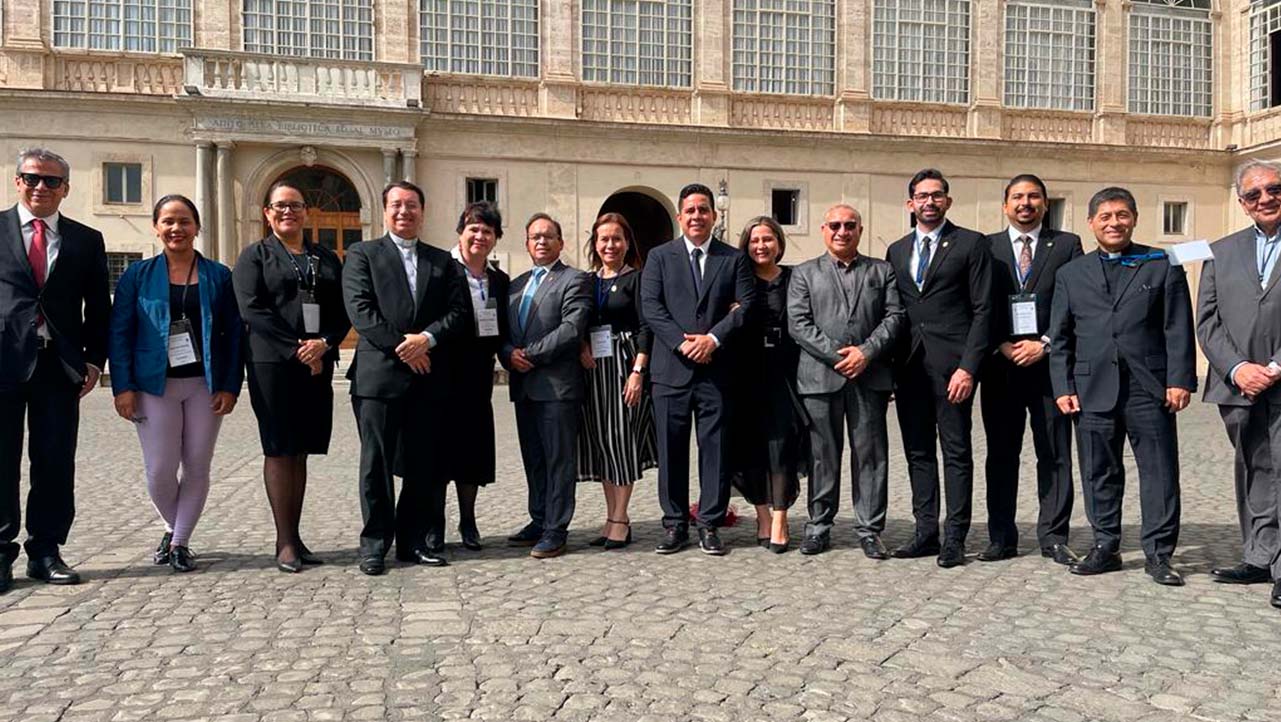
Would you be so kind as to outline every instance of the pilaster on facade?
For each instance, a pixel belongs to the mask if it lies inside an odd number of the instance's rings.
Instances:
[[[579,35],[575,21],[577,4],[569,2],[543,4],[540,26],[542,69],[542,79],[538,86],[538,113],[545,117],[571,119],[577,117],[579,104],[577,75],[575,71],[575,61]]]
[[[196,161],[195,166],[195,195],[194,202],[200,215],[204,222],[195,243],[197,250],[205,255],[210,255],[212,249],[216,249],[218,236],[217,217],[214,206],[214,196],[212,182],[214,159],[214,145],[211,141],[196,141],[195,148]]]
[[[1128,0],[1095,0],[1098,16],[1096,38],[1096,69],[1097,108],[1093,139],[1097,143],[1118,145],[1126,143],[1128,67],[1128,41],[1126,17],[1131,4]]]
[[[1003,36],[1004,18],[1001,0],[974,0],[972,12],[974,20],[972,27],[973,48],[970,54],[970,70],[971,102],[968,123],[969,136],[977,138],[998,139],[1002,137],[1002,104],[1001,91],[1004,72],[1004,49]]]
[[[44,33],[47,16],[42,7],[42,0],[4,0],[5,7],[2,14],[3,26],[0,30],[3,40],[3,46],[6,52],[17,51],[41,52],[45,50]]]
[[[860,133],[869,133],[871,122],[871,96],[869,91],[870,65],[869,49],[872,41],[869,17],[870,2],[847,2],[838,4],[837,25],[837,51],[836,80],[838,92],[833,112],[835,129],[843,132]]]
[[[379,30],[375,35],[374,57],[385,62],[404,63],[412,63],[418,60],[416,26],[418,19],[416,0],[395,0],[388,2],[373,2],[376,26]]]
[[[193,4],[194,17],[192,38],[194,47],[216,50],[232,51],[242,49],[242,24],[241,16],[244,0],[202,0]]]
[[[726,126],[730,124],[731,108],[731,84],[730,59],[732,55],[732,0],[705,0],[698,4],[698,11],[695,15],[693,24],[694,74],[694,86],[692,120],[695,124],[706,126]]]
[[[234,264],[239,250],[242,246],[237,229],[235,194],[235,177],[232,166],[234,142],[228,141],[220,141],[215,144],[216,148],[216,189],[217,227],[219,231],[217,241],[217,259],[228,266]]]

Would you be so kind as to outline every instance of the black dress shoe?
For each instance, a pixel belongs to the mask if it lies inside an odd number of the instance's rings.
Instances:
[[[28,560],[27,569],[27,577],[57,585],[72,585],[79,584],[81,580],[80,575],[68,567],[57,554]]]
[[[1167,586],[1181,586],[1185,584],[1183,576],[1172,566],[1169,557],[1159,556],[1145,560],[1145,571],[1156,583]]]
[[[687,546],[689,541],[689,536],[687,530],[674,527],[669,527],[664,530],[664,537],[655,548],[656,553],[661,554],[671,554],[679,552]]]
[[[701,551],[706,554],[714,556],[723,556],[726,552],[725,548],[715,528],[701,528],[699,531],[699,546]]]
[[[170,554],[170,566],[176,572],[191,572],[197,569],[194,556],[188,547],[179,545],[172,547]]]
[[[511,536],[507,537],[507,542],[509,546],[523,547],[524,546],[533,546],[542,538],[543,530],[531,523],[527,525],[519,531]]]
[[[931,556],[939,554],[940,548],[937,539],[927,539],[917,536],[907,543],[895,549],[891,555],[895,558],[919,558]]]
[[[1018,555],[1017,547],[1000,545],[995,543],[990,545],[977,555],[978,560],[984,562],[988,562],[1005,560],[1013,558]]]
[[[1110,552],[1099,546],[1094,546],[1085,559],[1071,566],[1069,571],[1073,574],[1086,576],[1118,571],[1122,569],[1122,560],[1120,554],[1116,552]]]
[[[153,554],[153,564],[158,565],[164,565],[169,563],[170,559],[170,546],[172,542],[172,532],[166,531],[163,535],[159,544],[156,548]]]
[[[1211,570],[1210,574],[1214,582],[1230,584],[1254,584],[1272,582],[1272,577],[1269,569],[1244,562],[1232,567],[1216,568]]]
[[[1052,559],[1055,563],[1066,566],[1070,566],[1080,561],[1080,557],[1071,548],[1065,544],[1055,544],[1049,547],[1042,547],[1040,556]]]
[[[298,560],[303,565],[320,565],[324,564],[324,560],[314,554],[306,545],[299,541],[297,545],[298,551]]]
[[[12,588],[13,582],[12,562],[5,560],[0,562],[0,594],[4,594]]]
[[[799,552],[803,555],[817,555],[827,551],[830,547],[830,537],[825,534],[806,536],[802,541],[799,547]]]
[[[384,574],[386,569],[383,557],[374,555],[361,557],[359,564],[359,570],[366,575],[375,576]]]
[[[445,557],[442,549],[438,549],[429,547],[425,547],[412,550],[407,554],[402,554],[398,552],[396,558],[401,561],[420,565],[436,567],[448,566],[448,561]]]
[[[469,527],[460,525],[459,531],[462,547],[470,551],[479,551],[483,549],[480,533],[474,525]]]
[[[1281,582],[1275,582],[1270,597],[1270,603],[1272,607],[1281,609]]]
[[[300,573],[304,563],[300,556],[292,559],[277,559],[277,569],[283,573]]]
[[[948,541],[942,547],[937,558],[937,566],[944,568],[951,568],[963,565],[965,562],[965,554],[964,545],[958,541]]]
[[[860,545],[866,557],[875,560],[884,560],[889,558],[889,553],[882,541],[878,535],[874,534],[860,538]]]

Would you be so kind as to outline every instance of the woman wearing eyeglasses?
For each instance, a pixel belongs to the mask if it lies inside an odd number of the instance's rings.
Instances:
[[[300,189],[282,180],[271,187],[263,214],[272,233],[243,250],[233,271],[236,297],[248,331],[246,360],[251,404],[257,418],[264,459],[263,471],[265,486],[276,529],[276,558],[278,570],[292,574],[301,571],[302,565],[322,563],[301,540],[299,529],[306,487],[308,454],[327,454],[332,429],[333,411],[332,377],[340,343],[350,329],[341,294],[341,262],[331,249],[303,240],[308,210]]]
[[[790,542],[787,512],[798,496],[800,475],[808,472],[808,421],[795,388],[800,349],[788,334],[786,310],[790,268],[778,265],[787,244],[783,230],[773,218],[763,216],[751,219],[742,232],[738,248],[750,259],[756,278],[756,302],[744,328],[734,339],[734,411],[731,417],[731,481],[749,503],[756,507],[758,544],[780,554],[788,550]]]
[[[221,264],[204,258],[193,248],[200,226],[198,210],[190,200],[180,195],[165,195],[153,208],[153,226],[163,251],[154,257],[131,264],[117,282],[110,323],[109,358],[115,409],[120,417],[135,423],[141,443],[149,494],[167,529],[153,557],[155,564],[169,564],[175,572],[190,572],[197,568],[188,543],[208,497],[212,457],[222,418],[234,408],[243,377],[241,354],[242,326],[231,285],[231,271]]]

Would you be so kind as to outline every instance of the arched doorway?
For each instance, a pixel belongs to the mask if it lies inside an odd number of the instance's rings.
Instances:
[[[308,204],[308,226],[304,231],[305,240],[327,247],[342,257],[347,247],[362,240],[362,230],[360,216],[361,203],[359,194],[354,185],[341,172],[324,166],[296,167],[280,175],[277,181],[287,181],[301,189]]]
[[[664,203],[652,195],[638,190],[624,189],[609,196],[598,211],[598,216],[605,213],[614,212],[621,214],[628,222],[636,236],[638,248],[643,261],[651,248],[674,238],[673,219],[672,214]]]

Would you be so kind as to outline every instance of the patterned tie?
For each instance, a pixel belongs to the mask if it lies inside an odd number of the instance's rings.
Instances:
[[[1026,283],[1029,272],[1032,265],[1033,259],[1031,244],[1032,240],[1028,235],[1023,235],[1018,239],[1022,246],[1020,253],[1018,263],[1019,276],[1021,284]]]
[[[701,295],[701,279],[702,273],[700,265],[700,260],[703,253],[702,248],[695,247],[690,255],[691,259],[691,267],[696,295]]]
[[[547,272],[547,268],[535,267],[532,272],[531,280],[527,283],[521,299],[518,311],[518,319],[522,332],[526,328],[529,311],[534,297],[538,288]]]
[[[921,239],[921,246],[915,280],[916,284],[919,288],[923,287],[926,271],[929,265],[931,256],[931,239],[928,235]]]
[[[47,272],[46,224],[42,219],[36,218],[31,221],[33,232],[32,241],[28,252],[28,256],[38,288],[44,288]]]

